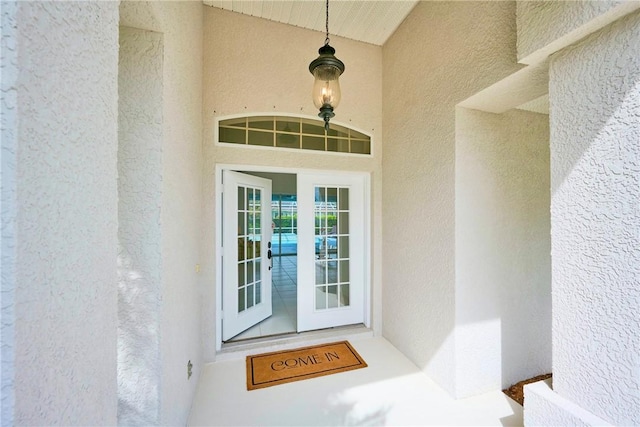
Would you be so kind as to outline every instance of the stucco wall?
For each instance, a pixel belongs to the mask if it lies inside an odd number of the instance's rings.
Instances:
[[[164,47],[162,81],[163,134],[162,149],[162,189],[160,218],[162,239],[161,244],[162,270],[160,328],[160,353],[162,358],[160,368],[160,420],[161,424],[178,425],[186,422],[200,371],[202,358],[200,312],[202,288],[195,266],[200,262],[201,228],[202,164],[202,4],[196,1],[182,2],[126,2],[120,3],[121,25],[158,32],[163,36]],[[190,359],[193,364],[193,377],[187,380],[187,363]]]
[[[459,108],[456,118],[456,396],[463,397],[490,390],[503,389],[519,381],[551,371],[551,301],[549,135],[549,115],[513,110],[500,115]]]
[[[550,379],[526,385],[524,391],[526,398],[526,406],[523,412],[524,418],[524,424],[527,426],[598,426],[603,427],[612,425],[601,418],[597,417],[587,410],[553,392]]]
[[[640,333],[640,286],[640,212],[637,207],[640,196],[640,77],[640,13],[634,13],[552,58],[550,69],[551,163],[552,202],[553,338],[554,391],[605,420],[619,425],[640,424]]]
[[[0,133],[0,208],[1,222],[0,259],[0,391],[1,398],[0,415],[0,425],[13,425],[15,398],[14,388],[15,372],[15,316],[16,264],[16,240],[17,190],[16,186],[17,136],[18,123],[16,90],[18,79],[18,55],[16,44],[18,36],[17,23],[17,3],[2,3],[0,33],[2,40],[0,47],[1,74],[0,83],[0,118],[1,122]]]
[[[215,167],[216,163],[256,165],[260,166],[359,171],[372,172],[372,262],[373,304],[380,304],[381,234],[381,175],[382,51],[380,47],[331,36],[331,44],[336,50],[336,56],[346,64],[346,70],[341,78],[342,100],[332,121],[361,130],[372,135],[374,156],[370,157],[344,156],[327,153],[302,151],[298,152],[215,146],[214,137],[215,118],[232,114],[275,113],[318,117],[311,99],[313,77],[308,70],[308,64],[317,57],[317,51],[324,43],[324,34],[205,6],[204,27],[204,137],[205,163],[203,199],[205,204],[203,242],[203,278],[206,285],[205,308],[203,315],[204,341],[207,359],[213,359],[215,352],[215,276]],[[380,324],[380,308],[374,310],[373,328]]]
[[[11,36],[3,40],[3,117],[9,106],[12,121],[7,142],[3,120],[3,265],[13,266],[8,283],[3,269],[3,294],[8,290],[13,299],[2,303],[3,333],[3,353],[6,345],[12,347],[15,359],[7,367],[3,357],[3,424],[12,422],[18,425],[114,425],[116,421],[116,325],[117,181],[117,107],[118,8],[116,3],[20,2],[2,5],[3,18],[15,12]],[[5,402],[5,369],[13,373],[14,405]],[[12,51],[10,88],[5,87],[4,45]],[[10,242],[5,241],[5,210],[15,215]],[[12,332],[5,335],[5,314],[12,311]],[[5,191],[13,193],[5,206]],[[13,176],[7,182],[5,172]],[[10,251],[4,252],[8,242]]]
[[[524,1],[517,1],[518,58],[521,63],[532,64],[545,60],[548,56],[596,31],[628,13],[640,8],[640,3],[632,0],[601,0],[597,1],[589,0],[567,1]]]
[[[454,393],[455,381],[453,332],[455,317],[455,105],[520,68],[515,63],[515,4],[508,2],[420,2],[383,47],[383,126],[384,130],[383,191],[384,286],[383,335],[449,392]]]
[[[118,368],[118,424],[123,425],[155,425],[159,423],[160,395],[160,335],[162,263],[161,243],[162,163],[163,122],[162,111],[162,67],[163,45],[161,33],[122,27],[120,31],[119,73],[118,77],[119,105],[118,131],[119,137],[118,164]]]

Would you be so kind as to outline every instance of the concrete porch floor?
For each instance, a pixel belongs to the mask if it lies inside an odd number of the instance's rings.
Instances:
[[[221,426],[343,426],[365,425],[376,426],[398,425],[523,426],[522,407],[499,391],[492,392],[465,399],[455,400],[425,375],[384,338],[358,338],[348,340],[368,364],[367,368],[250,391],[246,391],[245,357],[204,365],[189,421],[190,426],[216,425]]]

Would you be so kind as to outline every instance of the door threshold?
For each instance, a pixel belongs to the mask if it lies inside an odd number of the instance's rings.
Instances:
[[[221,350],[216,353],[215,361],[222,361],[238,359],[257,352],[267,352],[283,350],[300,346],[320,344],[333,341],[358,338],[373,337],[373,330],[367,327],[363,324],[358,324],[313,331],[258,338],[234,342],[223,343]]]

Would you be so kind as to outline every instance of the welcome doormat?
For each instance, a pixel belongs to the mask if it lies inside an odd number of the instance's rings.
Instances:
[[[276,352],[247,356],[246,361],[247,389],[251,390],[342,372],[367,367],[366,363],[347,341],[332,343]]]

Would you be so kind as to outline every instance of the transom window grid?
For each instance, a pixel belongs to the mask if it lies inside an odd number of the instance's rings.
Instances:
[[[262,264],[261,249],[261,189],[249,187],[238,187],[238,313],[242,312],[260,304],[262,300],[262,289],[261,268]]]
[[[315,309],[319,310],[336,309],[350,306],[350,287],[349,270],[350,266],[349,241],[349,187],[315,187],[315,236],[316,254]]]
[[[364,134],[343,126],[333,124],[326,134],[323,122],[302,118],[275,116],[254,116],[220,120],[218,128],[218,139],[220,143],[237,144],[241,145],[308,150],[365,155],[371,155],[371,138]]]

